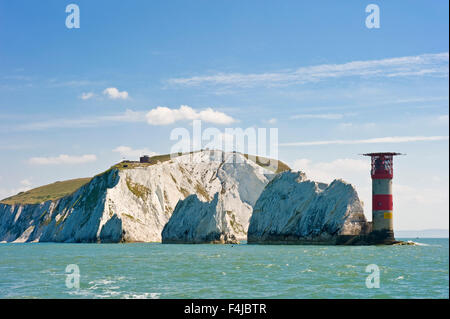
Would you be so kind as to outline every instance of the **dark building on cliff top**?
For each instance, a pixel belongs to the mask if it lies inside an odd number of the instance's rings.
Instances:
[[[150,163],[150,157],[147,155],[143,155],[145,156],[140,157],[140,163]]]

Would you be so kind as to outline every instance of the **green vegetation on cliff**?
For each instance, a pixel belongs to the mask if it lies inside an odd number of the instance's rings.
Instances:
[[[156,155],[149,158],[149,163],[143,163],[127,161],[123,161],[111,167],[116,168],[121,170],[126,169],[132,169],[141,167],[145,167],[168,161],[179,156],[196,153],[200,151],[193,151],[195,152],[183,153],[176,153],[160,155]],[[288,165],[278,160],[272,160],[265,157],[246,154],[243,154],[245,158],[250,160],[260,166],[270,170],[276,173],[279,173],[290,169]]]
[[[0,203],[5,204],[13,205],[14,204],[36,204],[50,200],[56,200],[63,197],[71,194],[81,187],[89,182],[93,178],[81,178],[64,181],[60,181],[23,192],[0,201]]]
[[[285,171],[290,170],[290,167],[281,161],[268,158],[265,157],[246,154],[244,154],[244,157],[252,161],[258,165],[262,167],[270,170],[275,172],[276,173],[280,173]]]

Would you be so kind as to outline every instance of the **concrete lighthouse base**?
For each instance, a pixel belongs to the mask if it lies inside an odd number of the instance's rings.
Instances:
[[[366,229],[358,235],[341,235],[337,237],[336,244],[339,245],[388,245],[405,244],[405,242],[401,241],[395,239],[393,231],[387,230],[372,230],[372,223],[368,221]]]
[[[380,232],[376,231],[366,235],[343,235],[339,236],[336,242],[336,245],[388,245],[405,244],[405,242],[396,240],[397,239],[385,236],[387,235]]]
[[[390,245],[395,244],[400,242],[395,239],[393,231],[388,229],[385,229],[381,230],[374,230],[369,234],[367,235],[367,239],[370,243],[375,244],[381,244]]]

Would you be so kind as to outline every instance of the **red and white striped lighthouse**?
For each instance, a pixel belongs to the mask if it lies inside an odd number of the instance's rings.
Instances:
[[[393,201],[392,190],[393,168],[393,156],[403,155],[399,153],[386,152],[384,153],[374,153],[362,154],[365,156],[371,156],[371,162],[372,194],[372,236],[378,243],[387,243],[395,241],[393,226]]]

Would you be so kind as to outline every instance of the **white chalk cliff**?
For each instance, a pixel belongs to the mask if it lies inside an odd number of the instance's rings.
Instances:
[[[239,243],[239,240],[246,239],[246,230],[242,224],[236,221],[236,216],[234,211],[224,209],[228,202],[217,192],[211,202],[201,202],[196,195],[192,195],[183,200],[179,201],[169,221],[164,228],[162,234],[162,243],[194,243]],[[244,206],[244,210],[251,213],[251,210]],[[248,219],[246,223],[248,226]]]
[[[254,206],[253,212],[248,231],[248,243],[287,244],[318,243],[334,244],[340,235],[359,235],[365,232],[368,226],[363,210],[363,207],[353,186],[341,180],[335,180],[329,185],[308,180],[304,173],[287,171],[278,175],[267,185]]]
[[[220,187],[209,201],[200,200],[198,196],[194,194],[184,199],[179,201],[170,219],[164,228],[162,234],[162,243],[237,243],[247,238],[247,231],[254,204],[267,183],[276,175],[238,154],[228,155],[222,166],[218,169],[217,177],[221,183]]]
[[[171,216],[175,207],[202,206],[212,207],[218,219],[210,220],[211,225],[204,228],[197,224],[197,234],[209,233],[209,229],[220,229],[239,240],[245,238],[253,206],[264,187],[274,175],[271,171],[264,168],[245,158],[242,154],[205,151],[188,154],[150,166],[124,169],[113,168],[97,176],[72,194],[57,200],[34,204],[20,205],[0,204],[0,242],[161,242],[161,232]],[[194,225],[199,218],[192,208],[183,220]],[[191,195],[195,196],[195,201],[192,196],[180,203],[178,202]]]

